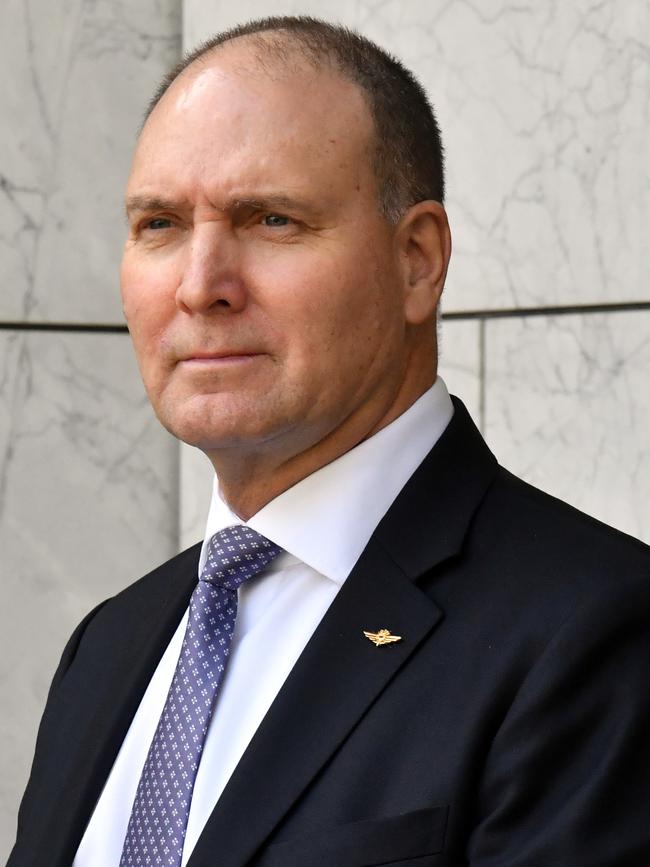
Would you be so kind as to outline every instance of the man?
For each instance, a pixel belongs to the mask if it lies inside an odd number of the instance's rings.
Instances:
[[[182,554],[93,611],[72,636],[52,683],[10,867],[114,867],[131,864],[282,867],[389,865],[504,867],[645,867],[650,863],[647,808],[650,777],[648,661],[649,549],[525,485],[497,465],[459,401],[452,403],[436,373],[436,315],[450,254],[437,126],[422,91],[403,68],[357,35],[308,19],[272,19],[220,36],[172,74],[158,93],[137,145],[126,197],[130,228],[122,270],[123,303],[149,397],[163,425],[210,456],[218,479],[204,544]]]

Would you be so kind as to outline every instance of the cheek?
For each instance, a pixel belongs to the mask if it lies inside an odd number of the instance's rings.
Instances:
[[[150,398],[155,403],[157,397],[165,385],[166,371],[164,361],[164,337],[166,325],[173,314],[174,304],[169,302],[169,295],[159,283],[152,279],[146,268],[129,264],[121,269],[121,289],[123,309],[143,381]]]
[[[286,338],[289,363],[299,377],[310,376],[324,388],[334,387],[334,380],[346,375],[344,371],[354,368],[360,376],[377,362],[377,356],[385,350],[389,353],[399,340],[402,329],[398,297],[390,278],[373,263],[365,267],[357,261],[336,262],[330,260],[305,270],[283,285],[293,287],[291,292],[283,291],[273,317]]]
[[[369,262],[366,269],[361,262],[349,262],[345,267],[330,270],[326,279],[321,281],[306,313],[315,329],[315,336],[335,347],[347,346],[352,353],[363,353],[365,345],[376,345],[385,331],[395,326],[401,319],[398,295],[390,281],[390,277]]]
[[[175,311],[175,293],[172,282],[167,275],[162,280],[161,269],[133,257],[133,260],[125,254],[120,273],[122,303],[123,309],[136,350],[158,337]]]

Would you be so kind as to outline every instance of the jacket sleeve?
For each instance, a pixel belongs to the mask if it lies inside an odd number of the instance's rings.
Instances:
[[[563,623],[531,670],[509,710],[490,749],[479,793],[478,817],[470,840],[468,862],[474,867],[649,867],[650,857],[650,576],[631,581],[621,579],[608,591],[588,600]]]
[[[6,867],[17,867],[21,863],[19,852],[21,838],[29,833],[31,808],[33,803],[38,803],[40,790],[43,783],[42,776],[42,757],[47,753],[48,727],[50,710],[59,686],[73,661],[87,627],[100,609],[106,604],[107,599],[87,614],[73,632],[64,649],[50,686],[45,707],[38,730],[34,757],[26,789],[21,802],[18,814],[16,843]]]

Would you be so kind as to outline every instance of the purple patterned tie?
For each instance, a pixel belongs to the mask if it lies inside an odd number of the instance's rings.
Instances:
[[[237,609],[237,587],[263,569],[282,551],[279,547],[251,529],[240,525],[226,528],[215,534],[209,542],[207,561],[190,601],[189,618],[179,658],[167,699],[147,756],[137,789],[121,856],[120,867],[180,867],[194,784],[215,699],[229,655]]]

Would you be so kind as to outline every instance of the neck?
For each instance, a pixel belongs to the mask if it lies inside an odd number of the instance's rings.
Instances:
[[[358,409],[340,425],[317,442],[297,451],[289,449],[284,453],[274,448],[260,449],[253,451],[230,450],[226,453],[220,450],[207,453],[219,479],[220,494],[231,510],[243,521],[247,521],[270,501],[295,484],[344,454],[388,425],[403,413],[436,381],[436,368],[405,379],[397,393],[382,401]]]

